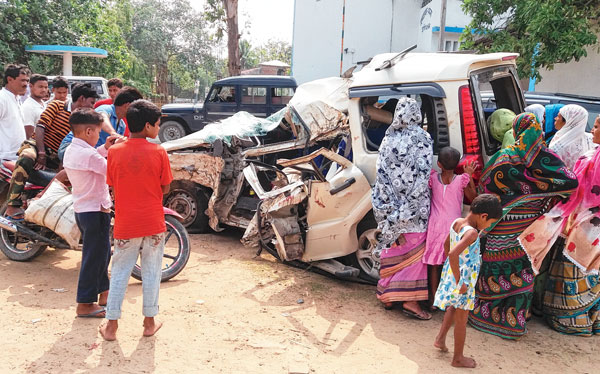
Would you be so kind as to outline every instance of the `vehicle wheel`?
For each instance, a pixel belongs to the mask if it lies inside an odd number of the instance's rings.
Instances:
[[[178,122],[174,121],[166,121],[160,125],[159,134],[159,139],[163,142],[169,141],[181,138],[185,136],[186,132],[184,126]]]
[[[189,259],[191,253],[188,234],[184,226],[178,221],[176,217],[170,216],[165,216],[165,220],[167,228],[165,236],[162,272],[161,277],[161,283],[174,277],[181,272],[186,265]],[[132,277],[138,280],[142,280],[140,263],[137,263],[132,272]]]
[[[378,242],[377,237],[380,231],[376,228],[370,228],[365,231],[359,236],[358,243],[358,248],[355,254],[355,259],[358,266],[361,271],[361,277],[376,284],[379,279],[379,265],[380,261],[379,256],[373,254]]]
[[[197,187],[193,182],[183,181],[174,181],[170,191],[165,198],[164,206],[173,210],[183,217],[181,222],[186,229],[191,233],[202,233],[207,232],[209,228],[208,223],[208,218],[205,213],[208,206],[208,199],[200,188]]]
[[[8,259],[15,261],[28,261],[40,255],[47,248],[46,244],[37,241],[33,241],[28,238],[16,233],[11,232],[0,228],[0,250]],[[7,207],[6,201],[0,208],[0,215],[4,215]]]

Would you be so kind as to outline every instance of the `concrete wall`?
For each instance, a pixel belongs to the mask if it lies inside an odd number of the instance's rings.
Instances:
[[[557,92],[600,97],[600,55],[594,46],[587,49],[588,56],[582,59],[578,62],[573,61],[567,64],[556,64],[553,70],[545,70],[541,71],[542,80],[535,85],[535,90],[539,92]]]
[[[342,18],[343,0],[295,0],[295,4],[292,67],[292,74],[299,83],[340,74],[340,63],[343,58],[341,72],[377,54],[389,52],[399,52],[417,43],[419,51],[437,51],[439,33],[441,0],[433,0],[423,6],[423,0],[346,0],[346,10],[344,44],[342,53]],[[447,0],[446,40],[457,41],[465,25],[471,20],[463,13],[461,8],[462,0]]]
[[[416,15],[420,8],[422,0],[346,0],[346,11],[344,43],[344,50],[342,54],[342,18],[343,0],[295,0],[292,69],[292,74],[299,83],[340,74],[340,63],[343,57],[342,72],[353,66],[358,62],[365,60],[377,54],[405,49],[416,42],[418,19]]]

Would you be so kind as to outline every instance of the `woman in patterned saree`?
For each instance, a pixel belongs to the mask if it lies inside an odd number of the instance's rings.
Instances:
[[[519,244],[518,237],[536,218],[550,209],[558,196],[568,197],[578,185],[575,176],[554,153],[548,150],[542,136],[541,126],[533,114],[525,113],[516,117],[513,124],[516,140],[515,144],[496,153],[488,163],[481,178],[481,192],[498,194],[507,215],[491,230],[482,246],[482,263],[476,289],[477,301],[474,309],[469,316],[469,322],[476,329],[508,339],[518,339],[526,333],[526,315],[531,303],[534,276],[527,256]]]
[[[562,333],[586,336],[600,333],[600,285],[598,272],[600,267],[600,148],[588,152],[578,160],[573,169],[580,183],[576,193],[572,194],[568,202],[559,204],[537,220],[521,234],[519,240],[530,258],[535,274],[539,272],[545,258],[551,260],[543,294],[542,313],[545,319],[552,328]],[[600,144],[600,117],[598,117],[592,130],[594,144]]]
[[[395,302],[403,302],[402,308],[404,313],[416,318],[426,320],[431,319],[431,314],[421,308],[418,301],[428,300],[427,265],[422,262],[425,246],[426,233],[430,207],[430,193],[428,185],[433,155],[432,140],[428,133],[420,127],[422,117],[419,106],[414,99],[404,97],[399,100],[395,110],[394,118],[379,148],[379,154],[376,166],[377,174],[372,196],[374,214],[381,232],[377,250],[381,253],[380,279],[377,288],[377,297],[390,310]]]

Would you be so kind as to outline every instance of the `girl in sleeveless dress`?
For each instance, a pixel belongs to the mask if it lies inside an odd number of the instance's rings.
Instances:
[[[446,311],[440,331],[433,345],[443,351],[448,351],[445,342],[448,331],[454,323],[454,351],[452,366],[473,368],[476,364],[472,358],[465,357],[463,353],[466,336],[466,325],[469,311],[474,308],[475,298],[475,287],[481,263],[479,232],[488,228],[496,222],[502,215],[502,209],[499,198],[490,194],[483,194],[473,200],[470,211],[466,218],[458,218],[451,225],[450,232],[444,244],[445,251],[448,256],[444,264],[441,282],[435,296],[435,306]]]

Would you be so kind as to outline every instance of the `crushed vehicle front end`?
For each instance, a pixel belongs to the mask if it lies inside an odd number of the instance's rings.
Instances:
[[[205,227],[219,232],[224,225],[247,229],[242,241],[246,246],[265,248],[283,261],[310,265],[340,278],[373,281],[377,279],[377,260],[371,256],[376,226],[371,210],[371,191],[369,183],[360,170],[349,161],[351,140],[347,113],[349,78],[329,78],[301,86],[288,106],[265,120],[243,112],[207,126],[201,131],[177,140],[163,144],[169,153],[176,185],[194,184],[190,195],[199,194],[207,197],[205,205],[197,204],[196,217],[203,211],[206,215]],[[166,204],[182,214],[176,187],[175,193],[168,195]],[[356,251],[362,244],[364,251]]]

